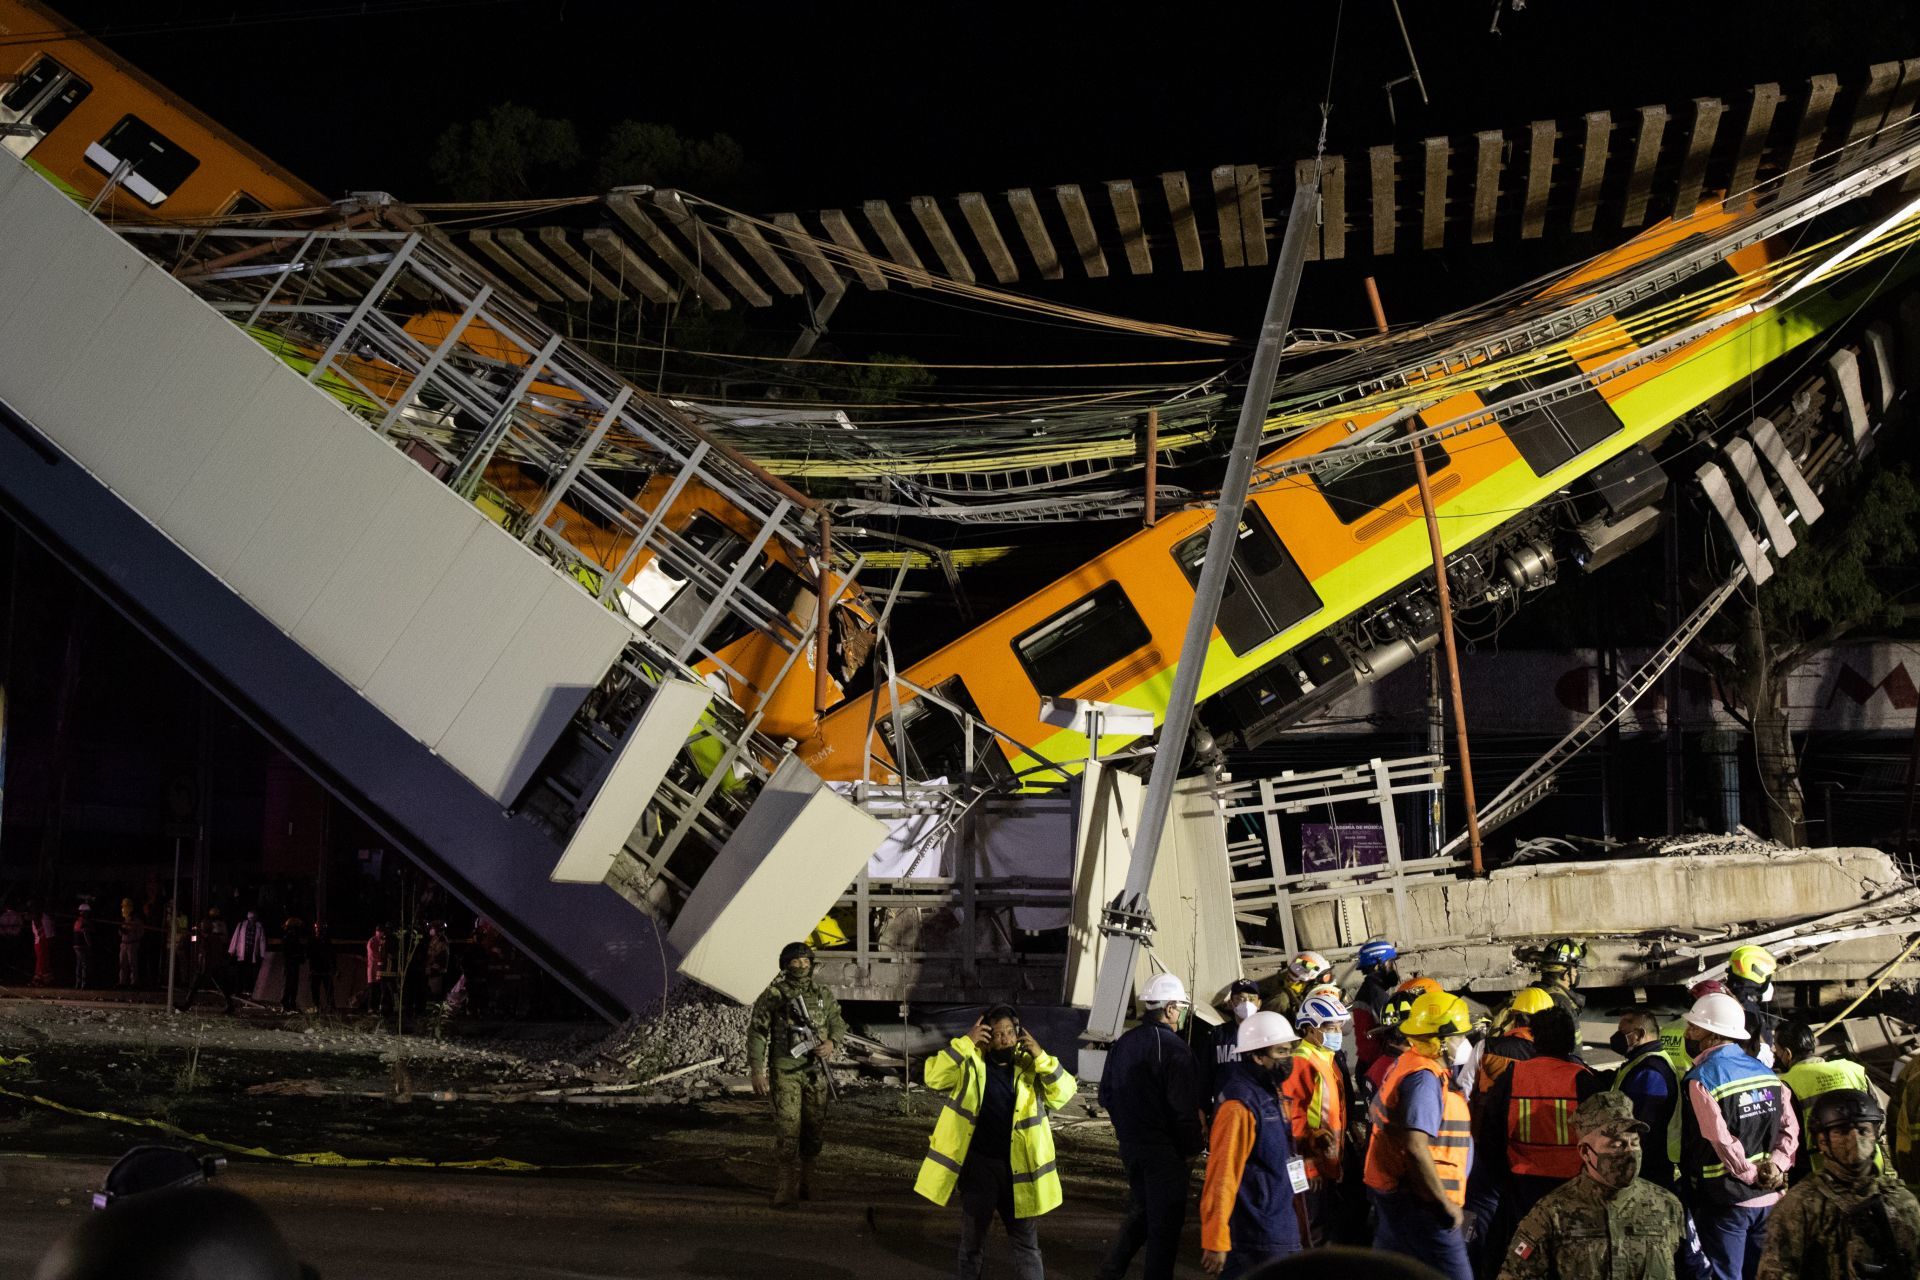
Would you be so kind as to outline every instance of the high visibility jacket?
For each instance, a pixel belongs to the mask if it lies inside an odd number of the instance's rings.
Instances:
[[[1786,1086],[1767,1068],[1733,1044],[1727,1045],[1699,1059],[1686,1077],[1686,1086],[1699,1083],[1721,1111],[1730,1133],[1750,1161],[1769,1157],[1781,1136],[1783,1111],[1788,1104]],[[1712,1204],[1735,1205],[1770,1193],[1729,1176],[1719,1154],[1700,1130],[1693,1108],[1684,1092],[1678,1109],[1682,1119],[1681,1172],[1698,1197]]]
[[[1822,1094],[1842,1089],[1858,1090],[1872,1096],[1873,1088],[1863,1066],[1847,1059],[1824,1060],[1815,1058],[1796,1062],[1782,1074],[1782,1079],[1792,1092],[1794,1106],[1802,1121],[1803,1140],[1796,1165],[1818,1170],[1823,1161],[1804,1125],[1806,1111],[1813,1100]],[[1875,1168],[1884,1169],[1884,1158],[1876,1149]]]
[[[1498,1080],[1515,1062],[1528,1060],[1538,1054],[1532,1043],[1532,1031],[1530,1027],[1512,1027],[1501,1035],[1485,1043],[1476,1074],[1475,1097],[1484,1098]]]
[[[1589,1071],[1583,1064],[1559,1058],[1542,1056],[1514,1063],[1512,1067],[1507,1121],[1507,1148],[1510,1171],[1518,1175],[1568,1179],[1578,1175],[1582,1167],[1571,1119],[1578,1104],[1578,1086]]]
[[[1334,1143],[1330,1153],[1310,1159],[1307,1166],[1310,1178],[1339,1180],[1341,1169],[1341,1153],[1346,1117],[1346,1086],[1337,1057],[1333,1052],[1303,1039],[1296,1047],[1291,1070],[1280,1090],[1288,1099],[1294,1145],[1303,1155],[1310,1150],[1307,1139],[1313,1134],[1330,1133]]]
[[[1429,1072],[1441,1082],[1443,1114],[1439,1133],[1430,1138],[1430,1149],[1444,1193],[1454,1205],[1464,1207],[1472,1148],[1471,1123],[1467,1102],[1439,1061],[1410,1050],[1397,1057],[1370,1109],[1371,1133],[1364,1172],[1366,1186],[1385,1193],[1399,1190],[1411,1167],[1404,1128],[1397,1120],[1403,1083],[1419,1072]]]
[[[1060,1206],[1063,1198],[1048,1115],[1073,1099],[1078,1083],[1051,1054],[1030,1057],[1020,1052],[1015,1056],[1012,1132],[1009,1151],[1016,1218],[1036,1217]],[[970,1037],[960,1036],[926,1062],[926,1087],[940,1094],[941,1110],[915,1184],[916,1192],[942,1206],[951,1198],[971,1144],[986,1085],[986,1067],[979,1050]]]

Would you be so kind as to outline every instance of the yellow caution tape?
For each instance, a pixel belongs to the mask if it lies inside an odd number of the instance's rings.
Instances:
[[[440,1161],[411,1157],[370,1158],[345,1156],[335,1152],[279,1153],[261,1147],[239,1144],[186,1130],[165,1121],[77,1107],[39,1095],[20,1092],[0,1086],[0,1096],[38,1105],[64,1114],[160,1131],[176,1138],[259,1159],[321,1167],[362,1168],[390,1167],[453,1170],[522,1172],[551,1171],[630,1171],[641,1166],[634,1162],[619,1162],[543,1165],[502,1157],[472,1160]],[[0,1062],[19,1062],[25,1059],[1,1060]]]

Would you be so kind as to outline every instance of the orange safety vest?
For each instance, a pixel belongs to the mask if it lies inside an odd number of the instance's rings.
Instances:
[[[1484,1098],[1501,1076],[1514,1065],[1516,1059],[1494,1053],[1483,1053],[1477,1072],[1475,1097]],[[1501,1035],[1529,1041],[1533,1039],[1531,1027],[1511,1027]]]
[[[1398,1056],[1370,1107],[1371,1134],[1364,1171],[1364,1183],[1375,1191],[1396,1192],[1411,1166],[1403,1128],[1392,1119],[1399,1103],[1402,1084],[1409,1076],[1426,1070],[1439,1079],[1443,1092],[1443,1114],[1439,1134],[1430,1139],[1430,1149],[1440,1181],[1449,1201],[1464,1208],[1468,1167],[1471,1154],[1471,1123],[1467,1102],[1438,1060],[1409,1050]]]
[[[1291,1071],[1281,1088],[1288,1102],[1295,1145],[1299,1154],[1306,1155],[1306,1140],[1311,1133],[1332,1133],[1334,1145],[1329,1155],[1309,1159],[1308,1176],[1317,1179],[1339,1179],[1346,1113],[1345,1088],[1333,1053],[1303,1040],[1297,1047]]]
[[[1580,1063],[1549,1056],[1514,1062],[1510,1069],[1511,1092],[1507,1121],[1508,1163],[1513,1174],[1570,1180],[1581,1173],[1582,1166],[1571,1118],[1578,1105],[1577,1084],[1588,1070]]]

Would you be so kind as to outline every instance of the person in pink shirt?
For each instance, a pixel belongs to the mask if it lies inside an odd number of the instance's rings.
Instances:
[[[1773,1072],[1743,1049],[1748,1033],[1745,1009],[1730,995],[1712,992],[1698,999],[1685,1017],[1698,1046],[1683,1085],[1681,1165],[1685,1201],[1692,1212],[1714,1280],[1754,1280],[1764,1245],[1767,1216],[1780,1199],[1799,1144],[1799,1128],[1787,1087]]]
[[[385,967],[389,941],[388,927],[383,923],[376,925],[365,946],[365,960],[366,998],[368,1011],[383,1015],[386,1005]]]

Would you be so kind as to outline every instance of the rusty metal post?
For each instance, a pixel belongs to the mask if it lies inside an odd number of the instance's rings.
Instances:
[[[1156,522],[1157,478],[1157,446],[1159,418],[1157,409],[1148,409],[1146,423],[1146,440],[1143,527],[1151,528]]]
[[[1412,451],[1416,480],[1432,553],[1438,598],[1440,631],[1447,662],[1461,772],[1472,871],[1475,876],[1485,875],[1462,686],[1460,678],[1444,552],[1424,457],[1424,446],[1416,444]],[[1374,278],[1370,276],[1363,282],[1376,325],[1383,335],[1387,330],[1385,315]]]
[[[830,629],[829,604],[832,595],[831,580],[831,520],[823,511],[819,518],[820,540],[820,564],[816,587],[816,622],[814,674],[814,704],[817,716],[827,710]]]

